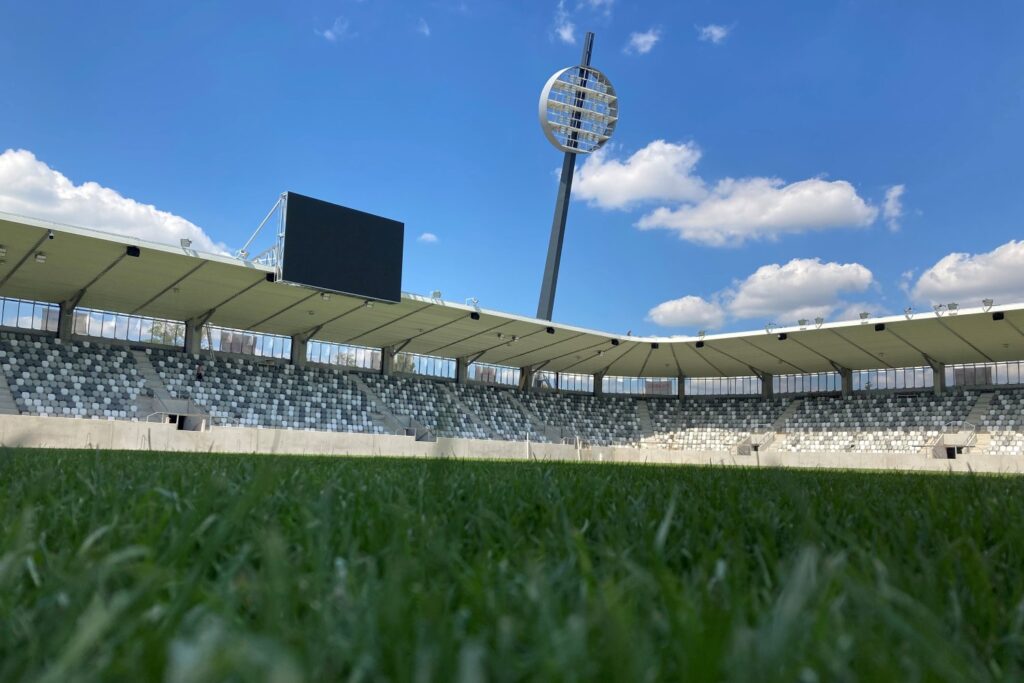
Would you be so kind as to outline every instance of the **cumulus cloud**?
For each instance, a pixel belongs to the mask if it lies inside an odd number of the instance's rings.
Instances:
[[[748,240],[775,239],[784,234],[844,227],[869,226],[877,217],[877,209],[863,200],[850,183],[842,180],[830,181],[815,178],[787,184],[776,178],[746,178],[721,180],[704,200],[673,209],[661,207],[642,217],[636,225],[642,229],[664,228],[676,231],[682,239],[714,246],[737,246]]]
[[[760,267],[752,274],[732,287],[716,293],[708,300],[693,295],[664,302],[648,311],[648,319],[662,326],[713,329],[722,326],[727,319],[743,320],[774,321],[784,325],[793,324],[802,319],[812,320],[817,317],[840,319],[851,310],[865,310],[865,303],[852,303],[845,298],[848,294],[863,292],[875,282],[870,270],[857,263],[842,264],[833,262],[822,263],[820,259],[794,259],[785,264],[771,264]]]
[[[0,155],[0,211],[38,218],[176,245],[181,238],[191,239],[194,249],[211,252],[224,252],[226,247],[215,242],[199,227],[183,218],[123,196],[116,191],[93,182],[76,185],[68,178],[39,160],[30,151],[9,149]]]
[[[647,319],[659,325],[669,327],[692,327],[696,329],[715,329],[720,327],[724,324],[726,315],[721,305],[716,302],[709,301],[697,296],[690,295],[664,302],[649,310]]]
[[[579,6],[583,6],[588,7],[593,10],[602,12],[605,14],[610,14],[613,5],[615,0],[580,0]]]
[[[574,192],[576,197],[604,209],[622,209],[643,201],[698,201],[707,195],[703,180],[693,173],[702,152],[694,145],[669,143],[663,140],[656,140],[633,154],[624,161],[610,158],[610,148],[602,148],[590,156],[576,173],[574,179]]]
[[[576,40],[575,33],[575,25],[571,20],[569,13],[565,6],[565,0],[560,0],[556,9],[554,23],[554,33],[558,39],[567,44],[575,44]]]
[[[431,33],[430,26],[424,18],[420,18],[416,28],[417,32],[426,37],[430,37]]]
[[[420,242],[430,244],[436,243],[440,240],[436,234],[429,232],[424,232],[416,239]]]
[[[732,28],[716,24],[711,24],[697,28],[698,36],[701,41],[710,42],[717,45],[723,42],[730,32]]]
[[[900,222],[903,215],[902,197],[905,191],[905,185],[899,184],[891,187],[886,191],[883,206],[883,215],[889,228],[894,231],[899,230],[901,224]]]
[[[702,154],[694,143],[672,143],[656,139],[624,160],[613,158],[611,147],[603,148],[589,157],[576,172],[574,184],[575,197],[602,209],[628,209],[640,204],[672,202],[675,206],[661,206],[641,217],[636,225],[641,229],[667,229],[675,231],[682,239],[712,246],[738,246],[749,240],[773,240],[784,234],[848,227],[864,227],[872,224],[878,216],[878,209],[859,196],[853,185],[846,181],[815,178],[789,183],[777,178],[758,177],[739,179],[726,178],[710,187],[695,171]]]
[[[331,27],[322,31],[314,29],[314,32],[319,36],[330,42],[336,42],[344,39],[350,36],[350,23],[348,19],[342,16],[338,16],[334,21]]]
[[[660,30],[652,28],[644,32],[637,32],[631,33],[629,40],[624,50],[628,54],[646,54],[650,52],[660,39],[661,35]]]
[[[833,262],[824,263],[815,259],[794,259],[783,265],[773,264],[762,266],[737,286],[729,295],[728,307],[730,314],[739,319],[764,318],[776,318],[787,324],[803,318],[827,317],[846,303],[840,298],[844,293],[864,291],[874,282],[871,270],[857,263],[842,264]]]
[[[1021,302],[1024,298],[1024,241],[1012,240],[990,251],[981,254],[951,253],[923,272],[912,289],[914,300],[928,302],[932,304],[956,302],[966,305],[979,305],[982,299],[991,298],[1000,303]]]

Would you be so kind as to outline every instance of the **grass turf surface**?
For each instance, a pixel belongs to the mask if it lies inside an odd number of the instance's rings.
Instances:
[[[1020,680],[1024,662],[1024,478],[598,465],[0,450],[0,681],[166,680],[171,681],[254,680],[707,680]]]

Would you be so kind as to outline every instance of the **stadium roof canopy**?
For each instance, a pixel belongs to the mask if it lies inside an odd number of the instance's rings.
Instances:
[[[0,262],[0,292],[2,296],[58,303],[81,295],[79,306],[109,311],[176,320],[190,320],[208,314],[211,325],[289,336],[312,333],[315,340],[373,347],[397,347],[407,352],[562,372],[642,377],[690,376],[703,377],[826,372],[841,367],[855,370],[921,366],[929,359],[947,364],[1017,360],[1024,356],[1024,304],[962,309],[955,313],[919,313],[910,318],[900,316],[704,336],[635,337],[595,331],[408,294],[397,304],[364,305],[364,300],[335,294],[324,300],[315,289],[267,280],[273,269],[241,260],[142,240],[0,213],[0,242],[7,254]],[[140,247],[140,257],[126,256],[126,246]],[[36,253],[45,252],[45,262],[37,262]],[[992,320],[995,312],[1003,312],[1004,320]]]

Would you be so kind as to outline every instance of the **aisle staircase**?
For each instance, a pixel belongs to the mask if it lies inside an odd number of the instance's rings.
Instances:
[[[357,386],[367,400],[371,407],[369,415],[374,424],[384,429],[387,434],[404,434],[408,430],[414,430],[417,440],[428,440],[425,436],[427,432],[426,428],[409,416],[399,416],[393,413],[379,396],[359,376],[357,372],[347,373],[347,378]]]
[[[639,435],[640,440],[653,436],[655,432],[648,405],[646,400],[636,400],[636,411],[640,434]]]
[[[0,414],[14,415],[18,415],[19,411],[10,390],[6,376],[0,373]]]
[[[443,382],[438,384],[449,398],[461,412],[465,414],[474,424],[482,429],[487,435],[487,439],[500,439],[500,437],[493,428],[463,402],[456,391],[452,390],[450,386]]]

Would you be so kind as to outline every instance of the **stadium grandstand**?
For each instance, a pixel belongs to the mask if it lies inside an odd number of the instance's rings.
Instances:
[[[984,468],[1009,469],[1024,447],[1023,306],[984,301],[976,309],[951,304],[931,312],[839,322],[801,321],[798,326],[692,337],[635,337],[595,331],[404,293],[399,303],[387,304],[277,281],[273,265],[4,214],[0,219],[0,365],[0,415],[4,445],[92,445],[102,438],[140,446],[138,426],[161,433],[161,446],[173,450],[267,450],[415,454],[420,443],[427,453],[470,452],[508,456],[576,457],[643,460],[914,467],[956,459]],[[107,421],[130,436],[100,436],[81,421]]]

